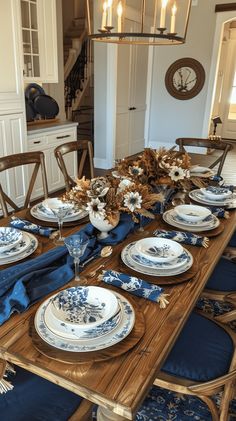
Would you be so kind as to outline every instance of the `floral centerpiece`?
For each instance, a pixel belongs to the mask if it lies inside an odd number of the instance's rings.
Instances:
[[[136,160],[124,159],[118,164],[116,169],[121,176],[129,178],[136,182],[143,184],[147,184],[154,187],[163,185],[165,186],[181,188],[189,190],[194,186],[199,187],[204,187],[206,184],[202,178],[191,176],[190,171],[191,160],[188,154],[172,150],[166,150],[164,147],[157,150],[146,148],[142,154]]]
[[[109,175],[105,177],[98,177],[90,180],[83,178],[77,180],[76,185],[72,190],[65,195],[66,199],[74,202],[78,207],[88,209],[89,215],[94,218],[106,220],[110,225],[115,226],[117,219],[117,215],[120,211],[130,213],[136,222],[138,221],[137,216],[141,215],[152,218],[154,217],[151,211],[154,207],[155,203],[162,200],[162,194],[153,193],[151,189],[148,185],[144,185],[136,180],[132,180],[127,178],[122,179],[118,179]]]

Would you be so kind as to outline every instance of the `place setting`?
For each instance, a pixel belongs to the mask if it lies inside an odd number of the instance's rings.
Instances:
[[[196,189],[189,192],[189,197],[193,200],[200,203],[215,206],[230,206],[230,204],[236,200],[236,193],[233,192],[230,188],[222,186],[207,186],[209,187],[198,189]]]
[[[223,228],[223,224],[220,224],[218,217],[212,214],[211,210],[205,207],[201,206],[188,204],[184,205],[179,205],[171,209],[166,211],[163,215],[163,220],[168,224],[182,230],[189,231],[195,233],[202,233],[207,232],[207,236],[215,235],[220,232]]]
[[[26,258],[36,251],[38,245],[38,241],[36,237],[32,234],[27,232],[23,232],[15,228],[9,227],[0,227],[0,265],[4,265],[19,261]]]
[[[145,275],[152,283],[165,284],[169,284],[180,283],[193,277],[197,269],[191,253],[176,241],[164,238],[148,237],[130,243],[124,247],[121,253],[122,269],[125,267],[137,274],[137,272]]]
[[[34,346],[42,353],[50,358],[69,363],[77,363],[89,361],[100,361],[112,358],[125,352],[136,344],[144,334],[144,323],[143,314],[140,312],[135,304],[119,293],[101,287],[93,286],[73,286],[59,292],[46,300],[41,304],[31,322],[30,331]]]
[[[29,215],[32,220],[37,223],[39,221],[45,225],[54,227],[59,226],[59,230],[62,224],[66,226],[73,226],[76,224],[85,222],[85,218],[88,216],[88,211],[84,209],[80,209],[73,203],[63,200],[59,198],[48,198],[38,204],[34,205],[29,211]]]

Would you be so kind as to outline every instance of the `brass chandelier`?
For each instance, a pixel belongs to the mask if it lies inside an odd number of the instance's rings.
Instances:
[[[87,0],[88,33],[91,40],[109,43],[130,44],[155,45],[177,45],[185,42],[191,6],[191,0]]]

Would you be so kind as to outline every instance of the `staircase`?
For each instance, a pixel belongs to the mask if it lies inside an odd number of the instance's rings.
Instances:
[[[70,120],[79,122],[78,133],[78,138],[87,138],[93,141],[93,88],[92,84],[93,80],[93,66],[90,42],[87,37],[87,31],[84,18],[73,19],[73,21],[71,25],[64,37],[64,69],[65,91],[65,103],[67,119]]]

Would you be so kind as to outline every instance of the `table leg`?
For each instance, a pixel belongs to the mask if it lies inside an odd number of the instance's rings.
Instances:
[[[99,406],[97,412],[97,421],[127,421],[127,418],[125,418],[116,414],[110,410],[107,409],[103,407]]]

